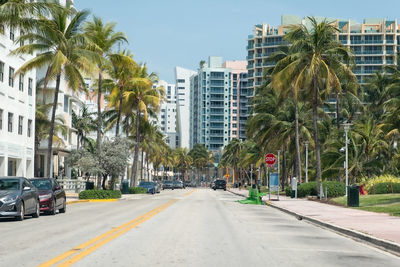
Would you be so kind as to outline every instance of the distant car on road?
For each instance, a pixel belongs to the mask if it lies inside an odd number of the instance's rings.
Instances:
[[[213,187],[214,190],[219,189],[224,189],[222,190],[226,191],[226,181],[224,180],[216,180]]]
[[[139,187],[141,187],[147,189],[147,193],[155,194],[158,190],[157,187],[158,187],[156,183],[152,182],[147,182],[143,181],[139,183]]]
[[[33,178],[29,181],[37,188],[39,192],[40,206],[40,210],[48,214],[55,215],[57,210],[61,213],[66,213],[66,194],[64,190],[57,182],[54,178]]]
[[[184,187],[183,182],[181,181],[174,181],[173,184],[174,188],[177,189],[183,189]]]
[[[163,185],[163,189],[172,189],[173,191],[174,187],[174,183],[172,181],[168,180],[164,181]]]
[[[0,217],[14,217],[20,221],[24,220],[26,214],[36,218],[40,217],[39,196],[38,190],[34,186],[28,179],[21,177],[0,177]]]

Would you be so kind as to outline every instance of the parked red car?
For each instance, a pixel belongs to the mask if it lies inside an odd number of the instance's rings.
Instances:
[[[64,189],[57,182],[54,178],[33,178],[29,181],[37,188],[39,192],[40,206],[40,211],[53,215],[55,215],[57,210],[61,213],[66,213],[66,195]]]

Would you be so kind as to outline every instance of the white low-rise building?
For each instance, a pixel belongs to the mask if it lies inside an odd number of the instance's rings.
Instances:
[[[0,34],[0,176],[16,176],[33,177],[34,171],[34,144],[35,122],[35,98],[36,72],[32,71],[15,75],[16,71],[28,60],[32,58],[32,55],[11,56],[10,52],[18,47],[21,44],[13,44],[21,30],[11,27],[3,27],[3,34]]]

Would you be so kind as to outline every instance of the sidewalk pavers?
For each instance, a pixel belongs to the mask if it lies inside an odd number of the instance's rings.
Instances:
[[[280,195],[280,201],[268,201],[268,196],[263,198],[268,204],[281,210],[331,229],[342,233],[343,234],[358,238],[393,252],[400,254],[400,217],[396,217],[381,213],[377,213],[337,206],[304,199],[294,199]],[[248,191],[231,188],[230,192],[247,197]]]

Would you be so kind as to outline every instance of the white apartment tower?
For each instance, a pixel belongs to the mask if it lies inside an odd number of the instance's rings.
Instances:
[[[158,87],[162,86],[164,88],[166,95],[166,100],[161,104],[160,111],[157,117],[157,123],[159,127],[166,137],[166,142],[170,147],[174,149],[179,146],[178,139],[179,138],[177,134],[176,125],[176,110],[177,106],[176,101],[176,88],[174,84],[169,84],[165,81],[161,80],[153,87]]]
[[[190,114],[191,110],[190,99],[190,77],[198,72],[180,67],[175,67],[176,96],[176,102],[177,118],[176,129],[178,137],[179,147],[186,148],[190,148]]]

